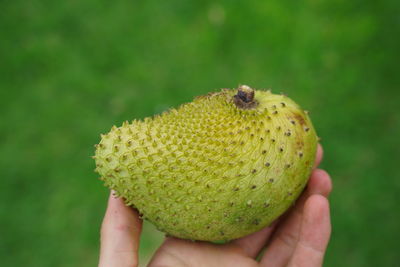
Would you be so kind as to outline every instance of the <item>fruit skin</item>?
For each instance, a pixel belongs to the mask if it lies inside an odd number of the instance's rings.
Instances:
[[[305,187],[311,171],[315,157],[317,145],[317,136],[308,115],[294,102],[286,96],[273,94],[269,91],[255,91],[253,105],[241,106],[236,90],[223,89],[222,91],[198,97],[194,101],[150,118],[135,120],[130,124],[126,122],[120,127],[113,126],[110,132],[102,136],[95,153],[96,169],[107,187],[115,190],[116,194],[124,198],[127,205],[137,208],[144,218],[150,221],[160,230],[176,237],[188,239],[210,241],[235,239],[254,232],[268,225],[290,207]]]

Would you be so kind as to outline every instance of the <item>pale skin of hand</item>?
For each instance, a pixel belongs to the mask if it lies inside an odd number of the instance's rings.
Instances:
[[[322,147],[318,146],[317,155],[315,165],[306,189],[293,207],[270,226],[252,234],[225,244],[215,244],[207,242],[191,241],[170,237],[166,237],[163,243],[154,254],[150,263],[149,267],[195,267],[199,266],[214,267],[241,267],[266,266],[279,267],[283,266],[298,267],[322,267],[323,259],[330,236],[331,230],[330,215],[328,197],[332,189],[332,184],[329,176],[324,170],[316,169],[322,159],[323,152]],[[131,267],[139,265],[138,252],[139,243],[142,226],[142,222],[136,210],[126,206],[122,199],[110,196],[106,212],[101,229],[101,242],[99,267]],[[262,254],[257,262],[256,257],[261,253]]]

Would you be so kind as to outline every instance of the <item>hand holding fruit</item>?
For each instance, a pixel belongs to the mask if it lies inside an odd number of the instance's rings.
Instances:
[[[253,266],[280,267],[284,266],[317,267],[322,266],[322,261],[330,235],[330,223],[329,206],[327,198],[332,188],[330,177],[326,172],[320,169],[315,169],[312,173],[308,183],[306,189],[293,207],[269,227],[264,228],[257,232],[242,238],[234,240],[226,244],[220,245],[204,242],[185,240],[171,237],[167,237],[153,257],[149,267],[166,266],[172,266],[176,267],[187,266],[231,267],[235,266],[246,267]],[[140,235],[142,224],[137,211],[125,205],[122,199],[110,196],[107,210],[103,223],[101,233],[101,242],[100,267],[113,267],[138,266],[138,251]],[[322,158],[322,149],[318,149],[315,168]],[[259,261],[254,260],[262,250],[266,250],[262,254]]]

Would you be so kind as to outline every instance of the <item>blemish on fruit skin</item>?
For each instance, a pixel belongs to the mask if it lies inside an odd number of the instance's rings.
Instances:
[[[268,181],[271,183],[275,182],[274,181],[273,177],[272,179],[271,177]]]
[[[256,189],[258,187],[256,185],[252,185],[251,188],[252,189]]]
[[[268,162],[266,162],[265,165],[267,167],[269,167],[271,164]]]

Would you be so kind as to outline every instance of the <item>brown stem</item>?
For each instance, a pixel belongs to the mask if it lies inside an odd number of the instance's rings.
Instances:
[[[249,86],[243,85],[238,88],[238,92],[237,93],[233,98],[233,100],[236,106],[241,109],[251,109],[255,108],[258,104],[258,102],[254,99],[255,91],[251,88]]]

